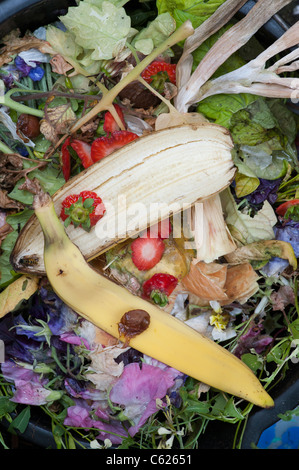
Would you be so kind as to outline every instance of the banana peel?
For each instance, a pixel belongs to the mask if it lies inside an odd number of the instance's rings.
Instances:
[[[183,322],[163,311],[153,304],[133,294],[93,269],[87,262],[77,246],[70,240],[57,216],[53,203],[49,195],[41,194],[34,197],[34,210],[43,231],[45,244],[44,255],[45,267],[48,279],[57,295],[68,305],[81,316],[121,341],[127,340],[119,328],[126,313],[140,311],[148,315],[148,322],[147,327],[129,338],[130,346],[141,352],[154,358],[190,376],[215,388],[245,399],[261,407],[270,407],[274,405],[273,399],[268,394],[252,371],[239,359],[220,345],[200,334]]]

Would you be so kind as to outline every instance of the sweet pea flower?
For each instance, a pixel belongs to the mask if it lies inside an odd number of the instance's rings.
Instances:
[[[142,364],[141,369],[138,363],[131,363],[126,366],[121,376],[112,389],[110,393],[110,400],[114,403],[124,406],[124,410],[123,415],[135,424],[128,429],[129,435],[134,436],[145,423],[150,416],[157,411],[156,400],[164,398],[168,391],[174,384],[173,370],[168,368],[164,369],[146,364]]]
[[[19,366],[10,360],[1,364],[2,373],[4,378],[8,381],[14,383],[15,391],[11,401],[24,404],[40,406],[56,400],[61,397],[62,392],[49,390],[45,388],[47,381],[46,379],[41,378],[40,374],[35,373],[32,369]]]
[[[109,438],[112,444],[119,445],[122,441],[127,435],[126,431],[120,422],[116,420],[112,420],[108,422],[106,422],[92,418],[91,413],[92,409],[87,407],[85,402],[77,400],[76,405],[72,406],[67,409],[67,416],[64,421],[64,424],[69,426],[87,428],[85,429],[95,428],[100,430],[97,439],[104,441]],[[109,415],[101,410],[98,409],[95,414],[108,421]]]

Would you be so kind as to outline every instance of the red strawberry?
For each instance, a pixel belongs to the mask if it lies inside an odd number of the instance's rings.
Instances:
[[[90,166],[94,163],[91,158],[91,145],[83,141],[76,139],[71,142],[71,146],[76,152],[81,161],[84,168],[88,168]]]
[[[69,149],[68,151],[68,147],[70,144],[70,137],[68,137],[63,144],[61,149],[61,153],[62,169],[63,174],[65,181],[69,181],[68,180],[70,177],[71,167]]]
[[[176,287],[178,283],[178,279],[170,274],[164,273],[156,273],[151,278],[144,282],[143,287],[143,293],[145,297],[150,299],[154,301],[154,302],[162,307],[167,305],[169,296],[173,291]]]
[[[148,270],[154,267],[160,260],[163,254],[165,247],[163,240],[159,238],[140,237],[134,240],[131,245],[132,255],[132,260],[135,266],[141,271]]]
[[[165,219],[152,226],[147,230],[147,235],[151,238],[159,238],[164,239],[169,238],[170,234],[172,230],[172,226],[170,221],[169,219]]]
[[[91,147],[91,157],[94,162],[98,161],[110,154],[114,151],[122,147],[132,141],[138,138],[137,134],[127,131],[114,131],[110,136],[106,136],[100,137],[94,140]]]
[[[77,139],[71,141],[71,137],[68,137],[63,144],[61,150],[62,169],[63,175],[66,182],[70,178],[71,168],[71,158],[69,150],[69,147],[72,147],[76,152],[81,161],[84,168],[88,168],[90,166],[94,163],[91,159],[91,147],[88,143],[81,141]]]
[[[148,83],[152,84],[153,87],[160,91],[163,91],[165,82],[170,82],[176,85],[176,64],[170,64],[166,62],[158,60],[154,60],[149,66],[145,68],[141,74],[141,77]]]
[[[105,114],[104,118],[104,122],[103,129],[106,133],[112,133],[116,131],[119,131],[120,129],[117,123],[110,112],[108,110]],[[123,113],[121,108],[118,104],[114,104],[114,107],[124,126],[125,126],[125,122]]]
[[[63,201],[60,216],[66,227],[71,223],[76,227],[80,227],[87,231],[99,221],[103,216],[106,210],[101,198],[94,192],[90,191],[83,191],[78,194],[74,194],[67,196]]]

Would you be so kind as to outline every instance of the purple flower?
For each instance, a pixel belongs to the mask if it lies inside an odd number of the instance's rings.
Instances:
[[[64,424],[70,426],[86,428],[86,429],[95,428],[100,430],[100,432],[96,439],[102,440],[109,439],[113,444],[117,445],[121,443],[123,438],[128,436],[123,426],[119,421],[112,419],[108,422],[106,422],[92,418],[91,416],[92,408],[88,408],[85,402],[77,401],[76,405],[72,406],[67,409],[67,416],[64,421]],[[102,410],[98,408],[95,414],[97,416],[108,421],[109,415]]]
[[[241,336],[238,342],[238,345],[234,353],[237,357],[241,358],[242,354],[249,353],[251,349],[255,350],[257,354],[261,354],[265,349],[273,340],[270,336],[266,334],[262,334],[263,328],[262,320],[258,324],[254,324],[249,328],[248,332]]]
[[[40,81],[43,77],[45,72],[44,71],[42,67],[38,66],[34,67],[32,67],[29,72],[28,76],[34,81]]]
[[[121,376],[112,389],[110,395],[111,402],[121,405],[125,407],[124,415],[135,424],[128,429],[129,435],[134,436],[145,423],[150,416],[157,411],[156,400],[164,398],[168,391],[174,384],[173,370],[169,368],[164,369],[143,363],[141,369],[138,363],[131,363],[126,366]]]
[[[79,336],[71,332],[66,332],[60,335],[60,340],[71,344],[80,346],[84,345],[86,349],[91,349],[91,348],[88,341],[86,339]]]
[[[64,384],[65,388],[69,395],[75,398],[81,398],[85,400],[90,400],[95,401],[104,399],[103,398],[103,392],[94,388],[92,388],[92,386],[87,385],[85,381],[82,385],[82,383],[75,379],[69,377],[65,379]]]
[[[23,58],[18,55],[19,56],[16,56],[14,61],[16,68],[20,73],[22,77],[26,77],[28,76],[34,81],[39,81],[43,78],[44,74],[44,72],[43,68],[39,66],[35,61],[31,63],[36,65],[35,66],[29,65]]]
[[[74,406],[68,407],[67,412],[67,416],[64,421],[64,424],[70,426],[76,427],[91,428],[93,427],[93,421],[91,417],[90,416],[89,410],[82,406],[76,405]]]
[[[28,76],[29,73],[31,68],[21,57],[17,55],[15,58],[14,62],[17,69],[21,74],[24,77]]]
[[[5,361],[1,366],[3,377],[8,381],[14,383],[15,391],[11,401],[18,403],[40,406],[58,398],[61,396],[60,392],[53,392],[43,387],[47,383],[47,379],[42,379],[40,375],[29,369],[19,366],[12,361]]]
[[[254,205],[258,205],[262,203],[266,200],[272,205],[276,202],[277,198],[277,191],[281,182],[281,179],[272,180],[260,179],[260,183],[257,189],[250,194],[245,197],[250,203]]]
[[[277,225],[274,229],[275,234],[275,238],[282,241],[289,242],[292,246],[296,257],[299,257],[299,222],[289,221],[283,225]]]

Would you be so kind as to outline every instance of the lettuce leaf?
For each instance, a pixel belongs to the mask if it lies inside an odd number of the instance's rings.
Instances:
[[[261,210],[257,212],[255,216],[251,217],[249,214],[238,209],[237,205],[230,190],[226,189],[221,194],[221,202],[222,202],[225,219],[231,234],[233,237],[239,244],[244,245],[258,241],[265,240],[270,240],[275,238],[273,227],[277,222],[277,218],[273,209],[269,202],[265,201]]]
[[[49,25],[46,30],[46,39],[57,53],[64,57],[68,57],[76,60],[79,54],[83,53],[83,48],[76,43],[75,40],[74,35],[68,31],[64,31],[52,25]]]
[[[160,44],[166,39],[175,31],[176,27],[176,23],[172,16],[167,12],[159,15],[135,36],[131,44],[139,51],[147,55],[152,52],[152,50]]]
[[[207,19],[216,11],[219,6],[225,2],[225,0],[161,0],[157,0],[157,6],[159,15],[168,11],[176,21],[178,27],[182,25],[186,20],[190,20],[194,28],[198,27],[201,24]]]
[[[230,128],[230,123],[233,115],[239,111],[247,107],[251,103],[257,99],[254,95],[246,94],[226,95],[228,94],[218,94],[207,98],[200,102],[197,107],[197,111],[207,117],[209,120],[214,122],[225,127]]]
[[[91,3],[80,1],[77,7],[69,7],[67,15],[59,17],[67,29],[74,36],[76,43],[85,49],[92,51],[91,56],[92,60],[108,60],[114,58],[125,46],[126,40],[131,34],[131,20],[123,8],[119,7],[108,1],[103,1],[100,8],[95,3]]]

